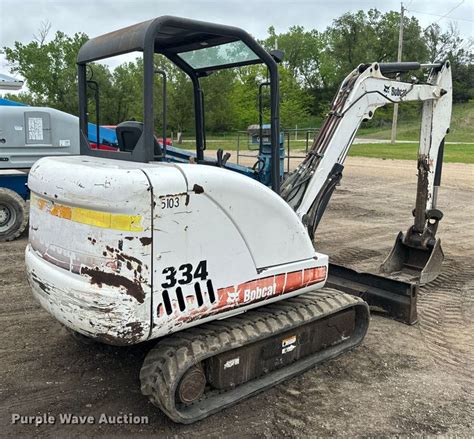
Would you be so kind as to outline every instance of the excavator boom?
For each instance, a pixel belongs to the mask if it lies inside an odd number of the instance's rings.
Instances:
[[[282,185],[282,196],[294,209],[308,229],[309,235],[313,236],[330,198],[336,186],[342,178],[343,165],[361,123],[372,118],[376,109],[387,104],[423,101],[418,159],[418,183],[413,225],[406,234],[400,233],[392,251],[380,268],[380,272],[391,275],[398,279],[425,283],[431,281],[439,274],[443,255],[439,239],[435,237],[437,226],[443,214],[437,208],[437,194],[441,179],[444,138],[449,129],[452,101],[452,85],[450,65],[448,61],[440,64],[424,65],[416,63],[371,64],[361,65],[349,74],[343,82],[333,102],[329,113],[306,158]],[[387,78],[383,74],[406,72],[420,69],[431,69],[426,84],[417,81],[403,82]]]

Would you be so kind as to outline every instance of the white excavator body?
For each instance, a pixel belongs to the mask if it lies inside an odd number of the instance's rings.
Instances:
[[[78,55],[78,67],[81,157],[42,158],[31,170],[28,182],[31,193],[30,235],[26,253],[27,274],[34,294],[45,309],[74,332],[105,343],[124,345],[159,339],[147,355],[140,373],[141,392],[173,420],[191,424],[357,346],[364,339],[369,323],[369,307],[361,298],[410,324],[416,322],[416,285],[372,274],[341,270],[327,283],[338,289],[324,288],[328,275],[328,257],[315,251],[312,240],[322,214],[342,176],[343,165],[359,125],[384,104],[423,100],[415,222],[405,235],[401,232],[391,253],[380,269],[384,273],[414,274],[424,283],[438,276],[444,255],[435,231],[442,214],[436,207],[436,193],[440,183],[444,136],[449,126],[452,88],[449,62],[426,65],[415,63],[362,64],[346,77],[312,146],[302,163],[282,180],[280,157],[278,62],[283,58],[278,51],[267,52],[249,34],[238,28],[165,15],[85,42]],[[205,157],[204,97],[199,81],[211,71],[258,63],[267,65],[269,80],[259,85],[260,129],[263,125],[262,86],[270,87],[270,158],[261,143],[257,163],[242,175],[226,166],[227,157],[219,150],[215,161]],[[125,121],[117,125],[119,152],[91,150],[88,140],[88,88],[96,82],[86,79],[89,63],[139,49],[143,54],[144,122]],[[163,54],[191,78],[193,89],[196,143],[196,154],[185,164],[174,163],[154,134],[153,91],[155,73],[163,75],[163,140],[166,136],[166,72],[155,69],[154,55]],[[422,68],[430,71],[426,83],[396,81],[383,75],[406,73]],[[96,119],[99,119],[99,99],[96,95]],[[273,191],[265,186],[268,175]]]
[[[224,318],[257,306],[323,286],[326,279],[328,257],[315,251],[304,227],[293,210],[284,200],[262,184],[239,174],[208,166],[157,163],[145,164],[79,156],[75,157],[41,159],[30,171],[29,184],[32,193],[31,208],[30,242],[26,251],[27,273],[35,295],[43,306],[63,324],[80,333],[113,344],[131,344],[158,337],[217,318]]]

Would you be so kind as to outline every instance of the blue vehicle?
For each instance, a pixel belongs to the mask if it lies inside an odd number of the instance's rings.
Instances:
[[[26,201],[29,196],[29,192],[26,183],[28,172],[19,170],[0,170],[0,242],[13,240],[21,235],[27,226],[28,220],[28,215],[26,207]]]
[[[70,155],[79,154],[79,121],[77,117],[51,108],[41,107],[31,107],[21,103],[0,98],[0,242],[11,241],[22,235],[28,223],[28,212],[27,203],[29,196],[27,181],[29,170],[38,159],[45,156]],[[252,144],[260,148],[255,166],[251,168],[227,162],[229,155],[220,150],[217,153],[217,162],[232,170],[271,186],[271,156],[270,125],[263,124],[251,125],[248,130]],[[88,139],[92,147],[97,148],[97,136],[99,136],[99,149],[116,150],[119,145],[115,129],[103,127],[88,122]],[[167,144],[165,161],[181,163],[188,163],[196,158],[196,153]],[[280,134],[280,178],[283,174],[283,163],[284,155],[283,140],[284,136]]]

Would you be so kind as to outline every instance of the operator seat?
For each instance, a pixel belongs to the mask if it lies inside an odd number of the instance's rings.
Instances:
[[[120,151],[131,152],[133,151],[143,132],[144,125],[142,122],[132,121],[125,121],[117,125],[116,129],[116,133],[119,147]],[[154,156],[161,156],[162,150],[155,136],[154,137]]]

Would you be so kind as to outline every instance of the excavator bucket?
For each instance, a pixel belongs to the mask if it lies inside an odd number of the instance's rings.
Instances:
[[[406,242],[404,234],[400,232],[390,253],[380,267],[380,272],[387,274],[394,278],[398,278],[413,281],[418,281],[421,286],[435,279],[441,272],[444,255],[441,245],[441,240],[437,238],[433,246],[413,246]]]

